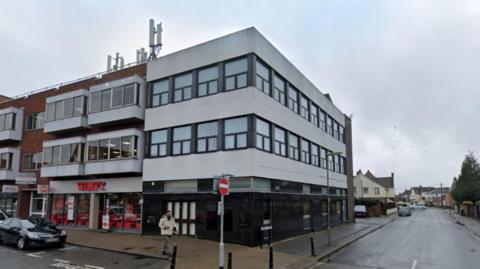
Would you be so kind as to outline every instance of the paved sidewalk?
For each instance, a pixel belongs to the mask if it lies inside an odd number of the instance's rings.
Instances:
[[[477,236],[480,237],[480,221],[476,219],[471,218],[459,215],[460,214],[454,213],[452,210],[451,215],[451,217],[461,224],[463,224],[466,228],[472,232]],[[447,214],[450,214],[451,213],[447,210],[445,210]]]
[[[332,230],[332,242],[330,246],[327,245],[327,231],[323,230],[318,232],[301,235],[296,237],[273,243],[275,251],[300,256],[311,256],[311,237],[314,237],[316,259],[321,259],[330,255],[334,252],[357,240],[362,237],[379,229],[397,218],[397,215],[393,215],[386,217],[356,219],[356,223],[339,225]]]
[[[379,218],[359,219],[355,224],[346,224],[333,228],[333,243],[331,247],[326,247],[326,230],[314,233],[317,257],[310,256],[310,239],[311,233],[299,236],[273,244],[274,252],[274,268],[296,269],[309,268],[316,264],[318,259],[324,257],[358,239],[363,236],[380,228],[395,218]],[[162,250],[163,240],[161,236],[118,233],[105,233],[81,230],[67,230],[67,243],[143,256],[155,257],[161,259],[169,259],[161,254]],[[179,236],[175,236],[172,243],[178,245],[177,263],[177,269],[189,268],[207,269],[218,268],[218,242]],[[233,252],[233,268],[263,269],[268,267],[269,252],[267,247],[262,249],[258,247],[254,248],[235,244],[225,244],[225,252]]]
[[[162,237],[158,236],[118,233],[104,233],[89,231],[71,230],[67,230],[67,238],[68,243],[90,247],[115,251],[164,259],[169,258],[161,254],[163,243]],[[177,269],[191,269],[193,268],[204,269],[218,268],[218,242],[187,237],[175,236],[172,243],[178,245],[177,264]],[[268,263],[269,253],[267,248],[262,249],[233,244],[225,244],[225,252],[232,251],[233,255],[233,268],[239,268],[260,269],[268,268]],[[291,255],[286,253],[274,253],[274,262],[275,268],[282,268],[295,269],[302,268],[314,262],[315,260],[307,257]]]

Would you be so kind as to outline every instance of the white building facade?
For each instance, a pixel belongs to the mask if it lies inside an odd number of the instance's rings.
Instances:
[[[335,223],[349,221],[349,181],[347,175],[351,175],[351,138],[350,119],[333,104],[329,97],[324,95],[253,27],[150,61],[147,65],[147,108],[145,114],[146,155],[143,165],[144,221],[143,232],[157,233],[159,218],[164,211],[171,210],[178,221],[180,234],[215,239],[218,233],[216,175],[231,174],[231,193],[226,199],[226,241],[253,245],[260,243],[264,237],[260,231],[262,227],[271,227],[274,240],[325,227],[327,208],[327,164],[330,169],[331,212]],[[341,152],[328,160],[327,153]]]

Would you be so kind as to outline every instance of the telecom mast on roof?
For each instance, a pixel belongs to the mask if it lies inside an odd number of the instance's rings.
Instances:
[[[157,24],[155,28],[155,23],[154,19],[150,19],[149,24],[149,45],[151,49],[150,54],[147,60],[156,59],[162,47],[162,31],[163,31],[162,27],[162,23]]]
[[[119,52],[116,52],[114,60],[111,55],[107,55],[107,70],[108,72],[113,71],[120,70],[118,69],[123,69],[124,65],[124,59],[122,55],[121,57]],[[115,62],[115,63],[112,68],[112,58]]]

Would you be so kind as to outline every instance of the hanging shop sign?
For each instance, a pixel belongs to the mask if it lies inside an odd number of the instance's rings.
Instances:
[[[37,185],[37,193],[42,194],[48,194],[49,189],[49,185],[45,184],[41,184]]]
[[[105,181],[92,181],[88,182],[77,182],[77,189],[80,191],[93,191],[104,190],[106,184]]]

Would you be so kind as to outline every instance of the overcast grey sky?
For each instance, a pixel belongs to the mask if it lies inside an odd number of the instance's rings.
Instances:
[[[134,61],[136,48],[147,45],[147,25],[149,17],[164,22],[164,54],[194,45],[253,25],[261,32],[324,93],[330,93],[335,104],[347,114],[353,114],[354,134],[354,169],[372,170],[375,175],[386,176],[395,171],[397,192],[414,185],[451,185],[451,179],[459,173],[460,163],[468,151],[480,152],[478,119],[480,94],[480,1],[405,1],[277,1],[86,1],[20,1],[0,1],[0,72],[2,80],[0,94],[12,96],[56,83],[66,81],[105,70],[106,55],[118,51],[124,55],[128,63]]]

